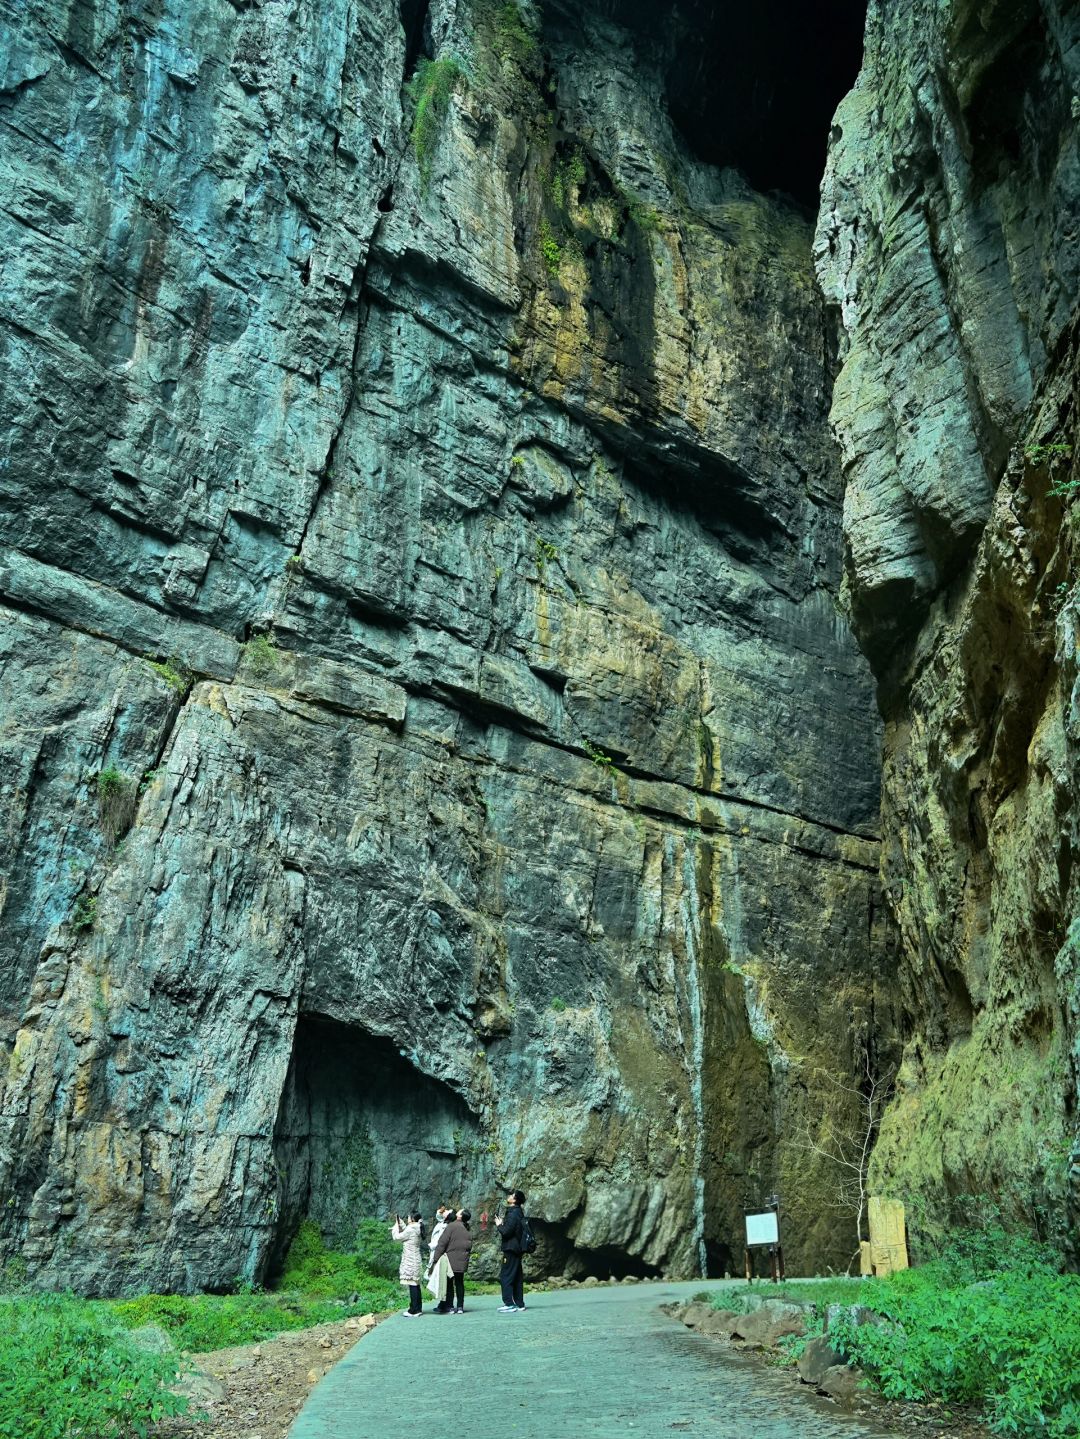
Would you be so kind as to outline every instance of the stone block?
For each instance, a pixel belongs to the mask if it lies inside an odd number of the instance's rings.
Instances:
[[[815,1386],[819,1385],[826,1371],[842,1363],[841,1356],[835,1351],[824,1337],[815,1337],[809,1340],[798,1362],[798,1370],[801,1381]]]
[[[860,1369],[846,1364],[838,1364],[826,1369],[818,1384],[821,1391],[838,1402],[849,1404],[854,1400],[864,1376]]]

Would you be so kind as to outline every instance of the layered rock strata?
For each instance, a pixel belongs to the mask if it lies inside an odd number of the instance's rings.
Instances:
[[[794,1265],[847,1258],[849,1221],[828,1209],[834,1175],[802,1142],[825,1110],[842,1127],[858,1114],[846,1085],[889,1018],[877,876],[878,740],[869,677],[838,608],[840,476],[826,422],[831,356],[804,217],[691,158],[667,121],[658,59],[602,15],[504,6],[175,3],[130,7],[56,2],[2,9],[4,380],[11,426],[2,467],[3,776],[9,861],[2,895],[0,1233],[38,1282],[101,1290],[219,1285],[263,1274],[304,1213],[345,1242],[360,1215],[460,1195],[479,1203],[509,1179],[529,1190],[546,1268],[572,1273],[692,1273],[730,1261],[743,1205],[781,1187]]]
[[[1080,13],[1068,4],[965,4],[872,5],[863,73],[836,114],[816,244],[819,277],[842,322],[844,358],[831,411],[845,466],[846,591],[861,642],[874,662],[886,724],[883,808],[883,881],[901,934],[906,1043],[898,1093],[874,1157],[874,1183],[909,1200],[916,1235],[932,1241],[944,1223],[970,1212],[969,1195],[1063,1243],[1075,1243],[1077,1083],[1076,699],[1075,514],[1077,435],[1077,284],[1080,273]]]

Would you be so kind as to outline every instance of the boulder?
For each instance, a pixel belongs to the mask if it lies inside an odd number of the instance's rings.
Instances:
[[[172,1387],[172,1393],[187,1397],[195,1407],[221,1402],[227,1396],[224,1384],[215,1377],[201,1370],[195,1369],[181,1376]]]
[[[697,1326],[698,1332],[713,1337],[729,1339],[738,1323],[744,1316],[730,1311],[716,1310],[703,1318]]]
[[[845,1404],[853,1403],[864,1376],[860,1369],[846,1364],[838,1364],[826,1369],[817,1387],[829,1397]]]
[[[763,1308],[754,1312],[738,1316],[731,1335],[749,1345],[761,1346],[768,1342],[767,1337],[775,1322],[770,1314]]]
[[[147,1352],[158,1354],[172,1353],[177,1347],[171,1338],[163,1328],[154,1324],[147,1324],[130,1330],[127,1337],[138,1348]]]
[[[834,1351],[825,1337],[814,1337],[809,1340],[798,1362],[798,1373],[803,1382],[818,1386],[827,1370],[842,1364],[841,1356]]]
[[[682,1313],[682,1322],[690,1328],[696,1328],[716,1312],[710,1304],[698,1301],[694,1301],[686,1305]]]

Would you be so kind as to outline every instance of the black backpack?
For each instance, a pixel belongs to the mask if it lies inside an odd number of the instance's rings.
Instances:
[[[522,1212],[521,1253],[524,1255],[533,1253],[537,1246],[536,1241],[526,1216]]]

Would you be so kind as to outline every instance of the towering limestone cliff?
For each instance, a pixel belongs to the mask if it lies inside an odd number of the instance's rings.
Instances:
[[[905,1046],[899,1088],[874,1157],[875,1184],[911,1200],[915,1233],[932,1235],[968,1195],[980,1195],[1054,1239],[1075,1246],[1080,1160],[1076,1145],[1080,948],[1076,798],[1078,787],[1076,513],[1078,430],[1077,302],[1080,256],[1080,9],[1069,3],[932,3],[871,6],[863,74],[835,117],[816,244],[818,275],[842,326],[844,359],[831,412],[845,465],[846,592],[861,643],[875,665],[885,723],[883,882],[900,930]]]
[[[640,5],[238,0],[9,0],[0,9],[4,445],[0,737],[7,859],[0,920],[0,1243],[41,1282],[101,1290],[218,1285],[263,1274],[304,1213],[343,1239],[361,1214],[517,1181],[530,1193],[544,1265],[558,1273],[692,1273],[726,1264],[744,1203],[781,1190],[794,1266],[847,1260],[852,1222],[828,1208],[835,1175],[805,1148],[823,1121],[857,1122],[851,1084],[865,1061],[887,1064],[894,1034],[885,924],[877,892],[880,739],[869,672],[839,608],[841,465],[827,423],[834,356],[803,210],[757,191],[701,145],[715,101],[681,87],[701,5],[672,7],[669,25]],[[721,93],[755,136],[754,80],[734,64]]]

